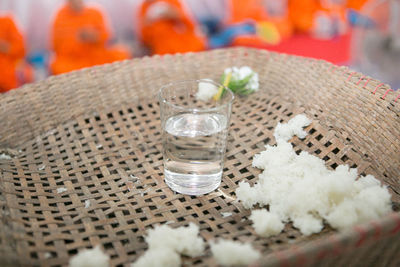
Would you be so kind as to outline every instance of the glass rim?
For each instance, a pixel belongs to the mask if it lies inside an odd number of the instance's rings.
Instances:
[[[219,110],[231,104],[233,101],[235,97],[233,92],[227,87],[223,85],[208,79],[189,79],[187,80],[180,80],[172,82],[170,82],[164,85],[159,89],[158,94],[159,101],[177,109],[189,111],[194,112],[203,112],[214,111]],[[205,82],[213,84],[219,88],[220,86],[224,87],[225,91],[230,93],[230,99],[227,100],[227,102],[215,107],[207,108],[190,108],[177,105],[172,103],[166,99],[162,96],[162,93],[164,89],[175,84],[181,84],[188,83],[191,82],[195,82],[199,83],[201,82]]]

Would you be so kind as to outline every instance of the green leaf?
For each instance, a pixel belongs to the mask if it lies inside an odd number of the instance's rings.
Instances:
[[[231,80],[231,81],[228,86],[234,93],[242,95],[246,95],[251,93],[254,91],[246,89],[246,87],[251,78],[252,78],[253,74],[250,74],[243,79],[241,80]]]
[[[246,87],[252,77],[253,77],[254,73],[251,73],[243,79],[235,79],[231,78],[227,87],[234,93],[240,95],[248,95],[254,92],[254,90],[248,89]],[[221,77],[221,81],[224,82],[226,78],[226,74],[224,73]]]

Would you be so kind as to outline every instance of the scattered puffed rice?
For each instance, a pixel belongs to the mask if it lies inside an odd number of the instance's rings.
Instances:
[[[132,180],[132,182],[137,183],[135,182],[140,182],[140,180],[138,179],[139,178],[131,174],[129,176]]]
[[[221,212],[221,214],[224,218],[227,217],[232,216],[232,213],[230,212]]]
[[[39,172],[40,171],[45,169],[46,165],[40,165],[42,166],[38,167]]]
[[[47,137],[51,135],[55,135],[53,134],[57,131],[55,129],[51,129],[53,130],[50,130],[43,135],[46,137]]]
[[[259,192],[257,183],[255,186],[251,187],[250,186],[247,182],[241,181],[238,187],[235,191],[237,198],[237,200],[241,202],[244,207],[248,209],[252,208],[258,201],[259,197],[258,194]]]
[[[301,114],[296,116],[287,123],[282,124],[278,123],[274,131],[274,136],[277,142],[281,141],[280,140],[284,141],[288,141],[295,135],[299,137],[301,139],[305,138],[307,134],[303,129],[303,127],[305,127],[311,124],[311,120],[307,118],[304,114]]]
[[[218,264],[225,266],[229,266],[248,265],[253,263],[260,258],[260,253],[252,247],[252,245],[248,243],[243,243],[227,240],[220,239],[216,243],[210,242],[211,251]]]
[[[0,160],[3,159],[4,160],[8,160],[12,159],[12,157],[6,154],[2,153],[1,155],[0,153]]]
[[[149,249],[158,248],[171,248],[177,252],[181,254],[193,257],[199,256],[203,253],[205,245],[203,239],[198,236],[199,232],[199,227],[193,223],[189,223],[189,226],[185,227],[171,228],[165,224],[160,226],[156,226],[155,228],[148,231],[148,235],[145,239],[149,246]]]
[[[86,249],[82,251],[81,251],[76,255],[70,259],[69,266],[72,267],[108,267],[109,265],[109,256],[107,255],[101,250],[99,245],[92,249]]]
[[[284,225],[281,220],[276,214],[268,212],[267,210],[253,210],[249,219],[253,221],[253,226],[257,234],[261,235],[259,236],[267,237],[279,234],[284,229]]]
[[[169,266],[173,267],[182,265],[179,255],[180,254],[192,257],[200,256],[203,252],[205,247],[204,240],[198,236],[199,232],[199,227],[191,222],[187,227],[170,228],[167,224],[159,226],[155,226],[155,228],[148,231],[148,235],[144,238],[148,244],[148,251],[139,258],[136,262],[131,265],[132,267],[151,266]]]
[[[67,191],[67,188],[61,187],[63,188],[57,188],[57,193],[62,193]]]

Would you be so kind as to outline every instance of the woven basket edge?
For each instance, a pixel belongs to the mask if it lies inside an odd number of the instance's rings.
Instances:
[[[400,212],[393,212],[378,220],[375,220],[352,227],[342,232],[335,232],[327,236],[321,237],[315,240],[298,245],[290,245],[290,247],[279,251],[273,252],[263,256],[258,263],[259,266],[281,266],[283,263],[286,266],[298,266],[297,264],[303,264],[312,263],[321,259],[329,255],[338,256],[348,249],[357,249],[370,242],[381,240],[390,236],[399,235],[400,231]]]

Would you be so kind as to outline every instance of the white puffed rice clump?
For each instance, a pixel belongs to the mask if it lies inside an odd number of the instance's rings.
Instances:
[[[266,237],[273,236],[279,234],[284,228],[284,224],[276,213],[272,213],[264,209],[260,210],[253,210],[249,219],[253,221],[253,226],[257,234],[261,236]]]
[[[256,250],[248,243],[244,243],[221,239],[216,242],[210,242],[210,247],[214,258],[216,259],[217,263],[223,266],[239,266],[248,265],[253,263],[260,258],[260,252]]]
[[[193,223],[189,223],[187,227],[172,228],[167,225],[158,226],[148,231],[148,235],[145,239],[148,244],[150,250],[154,248],[167,247],[172,249],[178,253],[188,256],[193,257],[200,256],[203,252],[205,247],[205,243],[203,239],[199,235],[199,227]]]
[[[92,249],[88,249],[81,251],[76,255],[71,258],[69,262],[69,267],[108,267],[109,265],[109,256],[104,253],[103,252],[100,248],[100,246],[96,246],[96,247]]]
[[[391,211],[391,196],[387,189],[372,175],[357,177],[357,169],[352,169],[347,165],[340,165],[334,170],[327,169],[323,160],[304,151],[297,155],[289,142],[295,133],[304,138],[306,134],[302,128],[308,125],[312,122],[303,115],[298,115],[286,124],[278,124],[274,134],[278,144],[274,146],[267,145],[266,150],[254,156],[252,165],[263,170],[257,183],[252,187],[246,182],[240,182],[236,192],[237,199],[241,202],[245,208],[252,208],[255,204],[269,205],[269,212],[285,223],[290,221],[305,235],[321,232],[324,220],[332,227],[340,230],[381,217]],[[251,215],[257,233],[265,236],[277,234],[277,227],[274,232],[269,230],[276,222],[265,223],[259,220],[265,220],[264,216],[258,215]]]
[[[155,228],[148,231],[148,235],[145,239],[148,245],[148,249],[136,262],[131,265],[131,267],[163,266],[174,267],[181,266],[181,261],[180,254],[192,257],[196,257],[203,254],[205,247],[205,242],[199,235],[199,227],[191,222],[187,227],[172,228],[167,225],[156,226]]]

